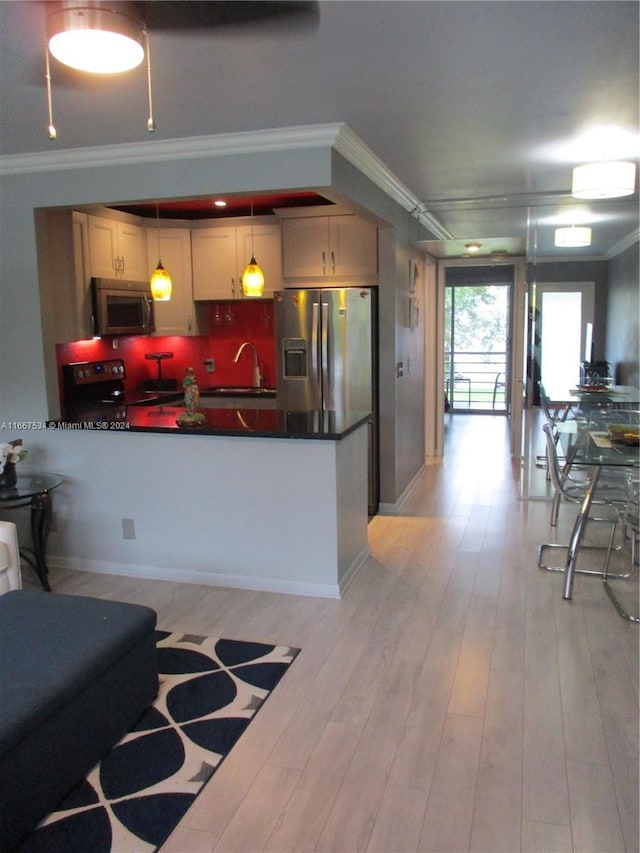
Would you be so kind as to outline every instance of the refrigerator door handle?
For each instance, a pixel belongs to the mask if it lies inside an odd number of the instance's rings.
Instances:
[[[329,310],[329,306],[327,302],[322,302],[322,309],[321,348],[322,393],[323,409],[328,409],[332,402],[329,398],[332,381],[329,356],[329,325],[328,320]]]
[[[318,376],[319,365],[318,364],[318,348],[319,308],[318,302],[314,300],[312,310],[311,337],[311,356],[312,372],[314,376]]]

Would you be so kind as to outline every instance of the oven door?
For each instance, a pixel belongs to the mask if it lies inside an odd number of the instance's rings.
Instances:
[[[151,298],[147,293],[142,293],[138,291],[112,290],[101,288],[95,291],[94,320],[94,335],[125,335],[148,334],[154,331],[153,312],[153,306]]]

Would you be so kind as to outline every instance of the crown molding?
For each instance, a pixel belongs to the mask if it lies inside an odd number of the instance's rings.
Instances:
[[[0,176],[60,171],[82,168],[194,159],[199,158],[285,150],[326,148],[335,150],[402,207],[413,214],[438,239],[452,239],[452,235],[430,214],[419,200],[362,141],[346,124],[342,123],[323,124],[161,140],[155,139],[141,142],[44,151],[32,153],[0,156]]]
[[[0,157],[0,175],[46,172],[92,167],[194,159],[206,156],[222,156],[232,154],[324,147],[333,145],[340,131],[341,124],[328,124],[179,138],[160,140],[154,139],[141,142],[44,151],[27,154],[7,155]]]
[[[640,229],[636,229],[609,249],[606,254],[606,257],[610,259],[620,254],[640,241]]]
[[[355,166],[375,184],[402,207],[416,217],[437,239],[444,240],[454,239],[453,235],[427,210],[425,206],[386,166],[380,159],[348,126],[343,124],[333,147],[340,154]]]

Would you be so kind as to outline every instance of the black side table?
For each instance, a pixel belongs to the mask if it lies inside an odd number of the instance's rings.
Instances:
[[[51,528],[52,508],[51,492],[62,484],[64,479],[61,475],[53,473],[19,475],[15,486],[8,488],[0,488],[0,515],[5,511],[29,506],[32,538],[32,549],[21,547],[20,554],[34,569],[45,591],[52,591],[47,578],[48,568],[46,562],[46,543]]]

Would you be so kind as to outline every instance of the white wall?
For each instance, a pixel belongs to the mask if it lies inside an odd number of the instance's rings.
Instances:
[[[41,469],[63,473],[64,483],[53,493],[54,523],[48,546],[50,566],[199,583],[337,597],[367,555],[366,425],[339,442],[214,436],[84,431],[54,429],[38,434],[36,447],[31,447],[35,433],[24,434],[31,455],[22,464],[24,472]],[[18,518],[21,537],[28,541],[26,509]],[[123,520],[132,520],[136,539],[125,539]]]

